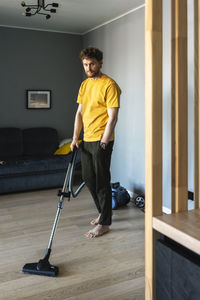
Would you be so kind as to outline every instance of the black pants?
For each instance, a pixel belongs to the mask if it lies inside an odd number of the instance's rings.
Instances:
[[[111,157],[113,146],[113,142],[109,142],[105,150],[100,147],[100,142],[99,141],[95,142],[82,142],[82,172],[83,180],[85,181],[86,185],[91,193],[98,211],[101,216],[98,224],[105,225],[111,225],[112,219],[112,193],[110,183],[111,178],[110,175],[110,167]]]

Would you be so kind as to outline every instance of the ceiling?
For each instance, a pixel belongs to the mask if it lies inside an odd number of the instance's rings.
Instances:
[[[0,0],[0,26],[23,28],[41,30],[61,32],[77,34],[83,34],[114,19],[130,12],[144,4],[146,0],[46,0],[45,4],[57,2],[61,5],[56,14],[50,14],[53,16],[48,20],[46,20],[45,16],[37,15],[30,17],[26,17],[21,14],[26,10],[21,5],[21,0]],[[38,0],[25,0],[25,4],[36,4]]]

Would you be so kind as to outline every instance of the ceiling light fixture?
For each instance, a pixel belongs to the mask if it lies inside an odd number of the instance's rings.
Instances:
[[[50,19],[51,15],[48,13],[45,12],[55,13],[58,11],[55,8],[59,7],[59,4],[57,3],[53,3],[45,5],[45,0],[37,0],[38,3],[34,5],[26,5],[26,4],[23,0],[21,3],[22,6],[27,8],[23,14],[24,16],[28,16],[29,17],[38,14],[45,15],[46,17],[46,19]],[[49,6],[54,7],[49,9]],[[41,11],[42,8],[42,13]]]

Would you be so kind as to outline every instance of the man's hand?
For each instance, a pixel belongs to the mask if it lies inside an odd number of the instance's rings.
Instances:
[[[79,144],[78,139],[73,139],[73,140],[70,146],[71,150],[72,152],[76,146],[77,149],[78,147],[79,149]]]
[[[103,142],[100,142],[100,147],[105,150],[106,150],[107,144]]]

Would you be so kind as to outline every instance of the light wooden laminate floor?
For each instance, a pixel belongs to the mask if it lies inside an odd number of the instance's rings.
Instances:
[[[25,263],[36,262],[44,256],[57,208],[58,197],[56,196],[57,190],[55,189],[6,195],[0,195],[0,300],[43,300],[47,299],[60,300],[144,300],[144,214],[131,203],[125,208],[114,211],[113,224],[109,233],[96,239],[87,239],[84,235],[92,226],[88,223],[92,218],[97,216],[96,210],[86,186],[78,197],[65,202],[53,245],[50,262],[59,267],[59,276],[55,278],[35,275],[24,274],[20,271]]]

